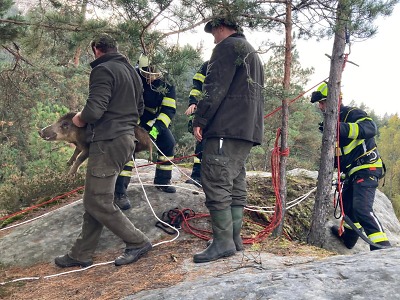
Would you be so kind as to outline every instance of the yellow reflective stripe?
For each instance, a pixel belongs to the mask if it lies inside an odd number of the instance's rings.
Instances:
[[[382,161],[383,160],[379,159],[374,163],[370,164],[366,164],[352,168],[349,172],[348,174],[349,176],[358,171],[362,169],[373,168],[382,168],[383,166]]]
[[[198,157],[194,157],[194,163],[201,163],[201,161]]]
[[[348,225],[346,222],[342,225],[347,229],[353,230],[352,229],[350,226],[351,225]],[[359,229],[363,228],[362,227],[360,223],[358,222],[354,223],[354,225]]]
[[[348,154],[358,146],[364,142],[364,139],[360,139],[362,140],[354,140],[347,145],[348,146],[343,147],[344,156]]]
[[[173,165],[162,165],[158,164],[156,167],[157,169],[167,171],[172,171],[173,167]]]
[[[356,121],[356,123],[358,123],[365,120],[369,121],[373,121],[372,118],[368,117],[363,117],[365,118],[361,118]]]
[[[201,91],[200,91],[196,89],[192,89],[190,92],[190,96],[192,96],[197,97],[201,95]]]
[[[193,78],[193,80],[197,80],[203,83],[204,83],[205,78],[206,76],[200,73],[196,73]]]
[[[356,139],[358,136],[359,132],[359,128],[358,124],[354,123],[349,123],[349,131],[348,138],[352,139]]]
[[[376,243],[384,241],[388,241],[388,239],[386,233],[382,232],[378,232],[368,235],[368,237],[372,242]]]
[[[171,119],[168,117],[169,116],[163,113],[160,113],[158,117],[157,116],[157,120],[159,120],[163,122],[167,128],[168,128],[171,122]]]
[[[124,165],[126,166],[133,167],[134,165],[134,163],[132,159],[130,162],[129,160],[129,162]]]
[[[162,101],[161,105],[174,108],[176,109],[176,103],[175,99],[167,97],[164,97]]]
[[[173,157],[175,156],[170,156],[170,157],[159,155],[161,156],[158,156],[157,160],[163,162],[170,161],[175,158]]]
[[[156,119],[152,119],[154,120],[149,120],[146,124],[150,127],[152,127],[156,121]]]
[[[133,173],[132,171],[128,171],[124,170],[119,174],[119,176],[130,177],[131,177]]]
[[[145,110],[149,111],[150,113],[155,114],[158,112],[158,108],[153,108],[145,107]]]

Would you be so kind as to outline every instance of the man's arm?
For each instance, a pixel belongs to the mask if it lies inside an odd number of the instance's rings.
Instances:
[[[85,122],[90,124],[94,123],[102,117],[107,108],[112,95],[113,84],[112,79],[107,69],[101,66],[96,66],[92,71],[90,75],[89,86],[89,94],[85,105],[79,117]]]
[[[359,109],[354,109],[348,114],[350,115],[346,118],[352,121],[346,122],[340,122],[340,137],[348,138],[353,139],[364,139],[373,138],[377,133],[377,127],[373,119],[368,116],[365,112]]]

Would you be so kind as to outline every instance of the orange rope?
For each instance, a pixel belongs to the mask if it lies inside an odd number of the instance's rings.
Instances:
[[[16,212],[14,213],[0,218],[0,221],[10,218],[15,216],[20,215],[27,212],[45,205],[53,202],[57,200],[65,197],[77,192],[85,187],[83,186],[82,186],[62,195],[57,196],[45,202],[27,208],[21,211]]]

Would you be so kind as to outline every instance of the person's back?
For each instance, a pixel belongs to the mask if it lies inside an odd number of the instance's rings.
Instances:
[[[199,105],[196,115],[199,116],[198,121],[204,125],[203,132],[204,138],[215,137],[232,138],[241,139],[253,142],[256,144],[261,144],[263,133],[263,114],[264,104],[262,94],[262,88],[264,84],[264,72],[263,65],[258,55],[254,49],[245,38],[243,34],[238,33],[234,33],[217,44],[210,59],[209,63],[208,72],[203,87],[203,92],[205,96],[204,103],[207,103],[207,97],[212,97],[213,106]],[[206,119],[208,123],[202,123],[202,119]]]
[[[131,134],[136,126],[143,109],[143,90],[140,78],[128,61],[125,56],[117,52],[108,52],[91,63],[92,71],[90,77],[88,103],[85,107],[82,112],[84,119],[88,121],[88,136],[91,141],[105,140],[115,138],[127,132]]]
[[[340,148],[343,149],[343,155],[340,156],[340,167],[342,172],[350,176],[357,172],[358,174],[365,173],[365,171],[369,174],[373,174],[379,178],[382,174],[382,161],[379,154],[375,140],[375,136],[377,135],[377,127],[375,123],[372,119],[366,112],[358,108],[341,105],[339,117],[340,119],[340,124],[339,133],[340,131],[339,142]],[[360,142],[354,144],[355,137]],[[371,170],[371,166],[376,169]],[[355,125],[357,128],[355,131]]]

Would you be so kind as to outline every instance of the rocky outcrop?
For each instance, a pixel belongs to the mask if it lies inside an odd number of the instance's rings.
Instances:
[[[0,240],[0,264],[7,266],[13,265],[28,266],[40,262],[53,262],[55,256],[65,254],[71,247],[80,232],[83,212],[82,199],[51,212],[42,218],[11,229]],[[152,186],[155,165],[138,169],[143,186],[139,183],[137,176],[133,177],[127,193],[132,203],[132,209],[124,212],[137,227],[148,235],[152,241],[156,241],[163,237],[169,237],[166,233],[155,226],[157,221],[156,216],[161,219],[163,212],[176,208],[190,208],[197,212],[206,211],[204,204],[204,193],[193,185],[183,183],[176,186],[179,191],[175,194],[164,193]],[[96,251],[102,251],[115,248],[124,248],[124,243],[105,227]],[[174,169],[173,180],[178,181],[181,174]],[[147,161],[139,160],[138,165],[145,165]]]
[[[206,275],[187,280],[171,287],[141,292],[125,297],[124,300],[131,300],[135,299],[146,300],[183,299],[189,300],[204,299],[222,299],[227,300],[246,299],[250,300],[259,299],[280,300],[285,299],[292,300],[324,299],[397,299],[400,295],[400,286],[397,279],[400,271],[400,252],[398,248],[361,253],[357,255],[343,255],[331,257],[323,260],[315,260],[305,257],[285,258],[264,254],[259,257],[257,264],[249,261],[243,265],[243,258],[238,254],[222,263],[218,262],[213,262],[194,267],[213,270]],[[191,269],[193,264],[188,263]]]
[[[333,216],[333,211],[327,223],[326,241],[322,247],[343,255],[338,255],[324,259],[303,256],[295,257],[283,257],[264,252],[256,253],[247,250],[226,259],[204,264],[194,264],[191,257],[185,258],[183,266],[188,275],[184,281],[174,287],[140,292],[125,299],[300,299],[356,299],[395,298],[400,295],[400,287],[395,279],[400,272],[400,253],[396,247],[370,252],[367,244],[360,239],[355,248],[351,250],[345,248],[329,232],[329,225],[340,223]],[[28,266],[40,262],[52,262],[55,256],[66,253],[80,232],[83,210],[82,199],[49,213],[44,217],[14,228],[8,229],[0,240],[0,264],[6,266]],[[139,168],[139,177],[133,178],[128,193],[132,201],[133,208],[125,213],[131,220],[154,241],[171,237],[155,226],[157,220],[155,216],[161,217],[164,212],[174,208],[190,208],[199,213],[208,211],[204,205],[204,195],[201,190],[191,185],[182,183],[186,178],[180,179],[181,174],[174,169],[174,180],[177,184],[178,192],[174,194],[168,194],[155,189],[151,184],[154,174],[154,165],[144,168]],[[389,199],[381,192],[377,191],[375,203],[375,210],[392,243],[395,247],[400,244],[400,224],[394,213]],[[97,251],[119,248],[123,249],[124,244],[105,228]],[[288,171],[288,176],[310,177],[316,180],[317,172],[302,170]],[[249,176],[271,176],[267,173],[249,173]],[[183,232],[178,238],[185,239],[194,237]],[[204,218],[204,226],[209,226]],[[142,160],[138,165],[146,163]],[[306,201],[313,201],[312,197]]]

